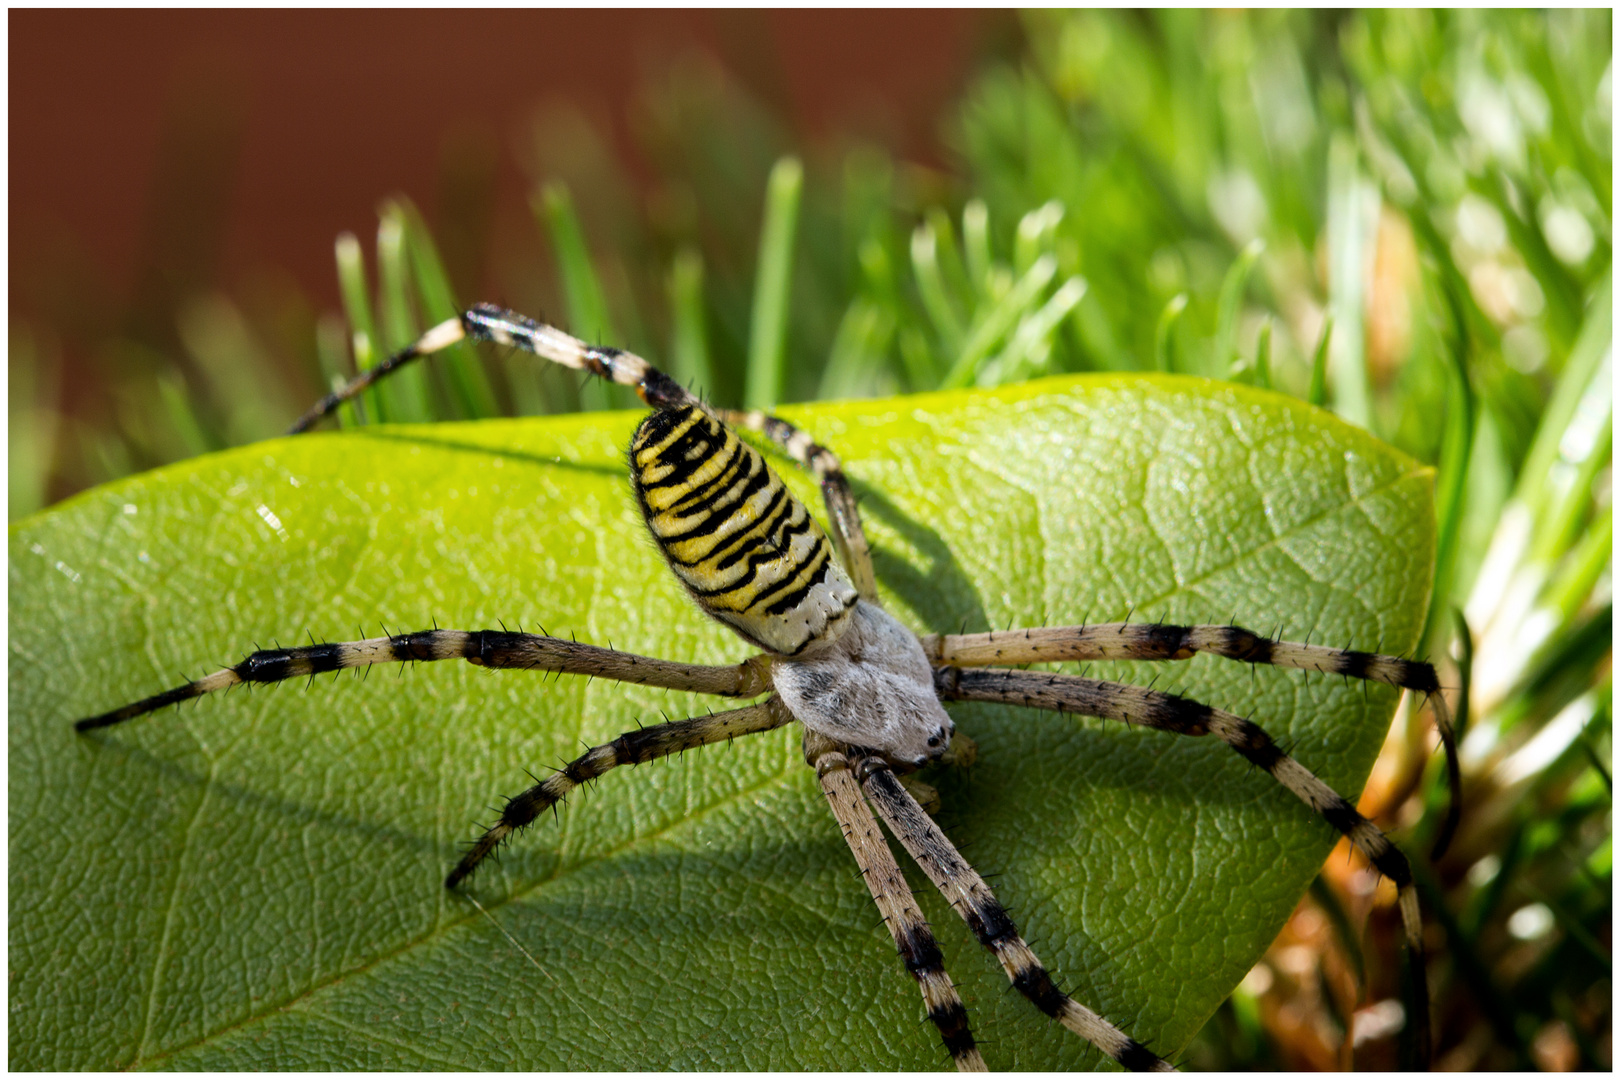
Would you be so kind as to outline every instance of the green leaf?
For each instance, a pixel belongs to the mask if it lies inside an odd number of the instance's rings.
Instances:
[[[472,883],[488,917],[439,884],[477,822],[537,773],[627,729],[723,703],[641,687],[443,663],[236,692],[82,737],[69,722],[235,661],[253,646],[439,626],[528,628],[687,661],[736,662],[749,650],[694,610],[645,538],[621,465],[637,415],[620,413],[405,428],[372,427],[260,443],[122,480],[14,525],[10,543],[10,1061],[14,1069],[942,1068],[949,1065],[789,729],[607,776],[523,836]],[[1001,389],[787,410],[842,457],[860,495],[886,604],[919,631],[1152,618],[1237,622],[1314,642],[1398,652],[1414,645],[1428,599],[1434,544],[1431,471],[1323,412],[1274,394],[1186,378],[1066,377]],[[1335,842],[1334,830],[1220,743],[1008,707],[952,706],[981,755],[970,771],[938,770],[943,826],[991,883],[1063,986],[1165,1055],[1182,1048],[1267,946]],[[1396,700],[1388,689],[1202,657],[1177,665],[1094,665],[1092,671],[1161,684],[1256,718],[1343,793],[1361,789]],[[1022,1000],[949,908],[912,875],[993,1068],[1096,1067],[1100,1055]],[[808,500],[815,485],[788,467],[789,482]]]

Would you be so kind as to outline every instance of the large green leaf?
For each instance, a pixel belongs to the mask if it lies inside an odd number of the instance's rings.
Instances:
[[[730,663],[748,650],[690,607],[643,533],[620,464],[635,414],[352,431],[270,442],[191,461],[95,490],[12,528],[10,551],[10,1065],[25,1068],[929,1068],[949,1065],[788,729],[609,776],[516,842],[473,886],[499,927],[439,882],[478,820],[536,771],[631,726],[704,708],[693,695],[446,663],[232,693],[84,737],[69,722],[234,661],[252,646],[428,627],[524,626],[666,657]],[[1397,652],[1412,647],[1427,600],[1433,552],[1430,472],[1324,413],[1275,395],[1190,379],[1080,378],[1005,389],[788,410],[843,456],[859,490],[886,603],[919,631],[1154,617],[1237,622],[1313,641]],[[993,884],[1061,984],[1165,1054],[1181,1048],[1269,943],[1333,842],[1333,831],[1220,743],[1006,707],[952,707],[982,753],[972,770],[941,772],[942,824]],[[1395,701],[1387,689],[1201,657],[1185,665],[1113,665],[1120,677],[1151,677],[1261,721],[1340,791],[1360,790]],[[913,876],[993,1067],[1095,1066],[1099,1055],[1021,1000],[953,914]]]

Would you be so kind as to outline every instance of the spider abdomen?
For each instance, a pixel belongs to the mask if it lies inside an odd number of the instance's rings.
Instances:
[[[629,452],[632,485],[651,533],[678,578],[705,612],[730,626],[748,640],[779,655],[795,656],[835,639],[843,631],[858,594],[835,556],[825,533],[757,451],[697,405],[655,411],[638,427]]]

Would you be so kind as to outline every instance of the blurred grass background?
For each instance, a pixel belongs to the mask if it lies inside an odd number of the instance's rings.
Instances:
[[[988,23],[963,91],[940,114],[941,161],[836,128],[808,138],[785,119],[783,105],[696,49],[644,65],[617,120],[553,98],[510,134],[530,200],[521,234],[495,236],[495,140],[470,135],[445,152],[431,222],[403,195],[381,203],[375,234],[335,238],[336,307],[280,279],[180,290],[151,283],[90,313],[80,305],[14,305],[9,328],[10,517],[125,473],[279,433],[324,387],[374,363],[465,302],[492,299],[643,354],[728,407],[1003,383],[1068,371],[1177,371],[1255,383],[1318,402],[1436,467],[1441,562],[1426,642],[1458,711],[1465,797],[1459,834],[1438,863],[1422,858],[1443,814],[1443,781],[1426,717],[1403,705],[1361,805],[1415,857],[1426,905],[1439,1068],[1606,1069],[1612,1065],[1612,309],[1611,14],[1607,12],[1045,12]],[[1185,1054],[1195,1069],[1395,1067],[1402,1015],[1394,893],[1348,851],[1336,854],[1273,947]],[[522,356],[465,348],[367,394],[342,422],[467,418],[631,406],[631,396]],[[184,233],[231,183],[211,148],[233,137],[217,112],[176,97],[151,199],[178,262],[206,239]]]

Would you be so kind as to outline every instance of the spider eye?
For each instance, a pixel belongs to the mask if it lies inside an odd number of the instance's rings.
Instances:
[[[940,736],[936,735],[930,737],[927,741],[927,745],[930,747],[936,747],[940,744],[941,740]]]

